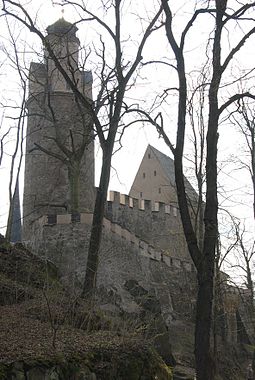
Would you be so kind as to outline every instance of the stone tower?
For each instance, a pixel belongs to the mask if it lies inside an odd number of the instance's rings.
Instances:
[[[29,77],[29,94],[27,102],[28,115],[23,209],[23,240],[29,240],[33,223],[43,215],[51,215],[92,211],[94,200],[94,155],[93,126],[90,117],[81,100],[74,95],[69,83],[64,78],[57,68],[54,62],[45,50],[43,63],[31,63]],[[77,29],[74,25],[66,21],[62,18],[48,27],[46,39],[60,63],[80,93],[90,101],[92,97],[92,76],[91,72],[79,70],[78,57],[80,42],[76,35]]]

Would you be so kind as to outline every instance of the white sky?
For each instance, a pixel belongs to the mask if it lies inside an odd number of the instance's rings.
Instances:
[[[220,126],[219,153],[219,163],[222,168],[220,179],[229,192],[229,199],[223,202],[224,207],[228,204],[231,209],[240,216],[246,219],[251,219],[252,215],[251,204],[251,197],[246,194],[250,192],[249,179],[246,172],[234,171],[234,167],[230,162],[230,156],[236,157],[242,155],[242,140],[231,124],[225,122]],[[110,189],[128,193],[136,172],[148,143],[169,155],[169,151],[152,126],[135,125],[126,130],[123,140],[123,148],[114,155]],[[155,89],[161,91],[165,88],[174,87],[178,84],[174,71],[165,66],[157,66],[153,65],[144,67],[140,74],[136,88],[130,92],[130,102],[139,103],[143,106],[148,106],[155,96]],[[192,27],[186,50],[188,79],[190,83],[195,81],[201,66],[205,59],[204,48],[209,34],[212,30],[213,25],[211,17],[200,16],[198,20]],[[150,15],[158,1],[154,0],[140,1],[128,0],[129,8],[123,10],[126,16],[131,9],[130,7],[132,3],[134,13],[123,20],[122,27],[123,33],[129,40],[124,51],[126,57],[132,59],[133,52],[141,29],[141,22],[137,16],[140,12],[145,18]],[[5,61],[0,70],[0,88],[2,92],[1,102],[13,105],[18,102],[20,89],[19,80],[14,69],[10,69],[10,62],[4,53],[0,51],[0,63]],[[22,4],[28,4],[27,9],[37,15],[37,23],[43,30],[62,16],[60,6],[53,6],[50,0],[33,0]],[[40,42],[35,36],[20,28],[17,23],[12,21],[11,27],[15,37],[19,40],[20,54],[28,67],[31,60],[38,61],[38,57],[33,52],[41,51]],[[174,64],[170,51],[163,30],[150,38],[143,55],[144,61],[162,58]],[[5,150],[3,165],[0,169],[0,208],[0,230],[4,227],[8,209],[7,190],[8,182],[7,171],[9,162],[7,154],[11,151],[12,141],[8,140]],[[243,65],[248,71],[255,63],[254,37],[245,47],[244,52],[235,59],[224,83],[230,81],[238,75]],[[168,2],[176,7],[175,23],[177,32],[180,32],[192,13],[195,2],[173,0]],[[172,96],[163,106],[167,129],[174,142],[176,119],[176,96]],[[98,43],[99,28],[88,22],[83,25],[79,24],[79,35],[82,45],[86,46]],[[223,45],[223,58],[244,32],[238,25],[232,23],[230,32],[226,32]],[[11,55],[14,55],[10,48],[8,32],[4,18],[0,18],[1,28],[0,47],[6,47]],[[69,8],[65,8],[64,18],[68,21],[77,21],[77,15]],[[92,54],[86,70],[92,70],[94,78],[96,77]],[[0,133],[0,137],[9,124],[16,124],[5,118]],[[222,92],[223,97],[231,96],[234,90],[227,87]],[[96,151],[97,163],[97,179],[100,168],[100,155],[98,147]],[[237,207],[233,201],[237,199],[243,207]],[[109,39],[105,39],[107,46],[111,48]],[[5,117],[10,114],[9,110],[5,109]],[[234,0],[229,0],[229,4],[237,4]],[[29,53],[22,56],[22,49]],[[234,195],[232,189],[239,189]],[[94,5],[101,0],[94,0]],[[112,22],[111,15],[107,19]],[[248,29],[248,23],[243,28]],[[248,85],[253,86],[252,80]]]

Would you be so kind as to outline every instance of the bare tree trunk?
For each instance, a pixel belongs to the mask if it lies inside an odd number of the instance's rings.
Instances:
[[[75,161],[68,165],[68,175],[70,191],[70,210],[72,214],[75,214],[79,212],[79,208],[80,184],[80,163],[76,161]]]
[[[101,243],[103,223],[105,203],[107,198],[107,192],[109,183],[111,166],[112,151],[103,151],[102,167],[99,186],[97,190],[93,219],[91,233],[85,276],[83,287],[82,297],[89,299],[93,299],[94,292],[96,287],[96,278],[98,266],[100,243]]]

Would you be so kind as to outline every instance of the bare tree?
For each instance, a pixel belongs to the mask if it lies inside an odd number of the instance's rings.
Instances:
[[[252,185],[253,197],[253,217],[255,221],[255,112],[253,104],[250,104],[243,99],[237,103],[237,112],[232,113],[232,119],[243,137],[245,141],[245,150],[248,155],[248,162],[240,159],[240,156],[239,159],[242,167],[247,169],[250,175]],[[239,117],[236,116],[237,113]]]
[[[245,229],[245,225],[242,226],[240,221],[234,220],[234,226],[237,245],[236,243],[236,257],[237,263],[231,267],[240,269],[243,274],[242,277],[244,277],[244,283],[249,293],[249,298],[248,296],[250,307],[254,312],[254,285],[252,276],[254,263],[255,263],[255,241],[248,239],[247,243],[247,235],[249,235]]]
[[[19,186],[19,178],[23,155],[24,129],[25,117],[26,113],[25,106],[27,91],[27,79],[22,68],[18,51],[17,40],[7,21],[6,23],[9,34],[9,41],[10,45],[8,49],[3,46],[1,51],[6,55],[6,60],[16,69],[20,82],[21,90],[22,88],[21,102],[20,106],[15,107],[18,111],[17,116],[11,116],[15,113],[12,106],[10,106],[9,112],[5,111],[5,118],[9,120],[9,122],[13,124],[2,137],[1,142],[0,165],[2,160],[4,151],[3,146],[5,138],[10,134],[11,130],[15,129],[14,147],[11,157],[8,192],[9,192],[9,210],[5,238],[10,242],[14,226],[21,229],[21,224],[20,215],[18,216],[20,220],[14,220],[14,216],[15,198],[18,198]],[[8,110],[8,105],[4,107]],[[17,232],[20,236],[21,231]]]
[[[179,44],[173,29],[173,15],[170,3],[166,0],[161,1],[164,10],[166,19],[165,25],[167,38],[175,57],[179,86],[179,95],[177,130],[176,142],[175,147],[170,141],[163,128],[161,128],[161,133],[166,143],[174,154],[176,184],[181,217],[184,231],[190,254],[197,270],[198,288],[196,316],[195,347],[196,368],[198,380],[207,380],[214,379],[214,365],[210,347],[210,338],[212,318],[212,310],[214,290],[215,251],[218,233],[217,214],[218,210],[217,189],[217,148],[219,119],[225,109],[239,99],[252,95],[248,93],[234,94],[224,103],[219,106],[219,92],[223,76],[236,53],[242,48],[248,38],[255,33],[255,27],[249,29],[223,59],[221,55],[223,32],[229,21],[245,18],[246,12],[254,8],[255,3],[246,3],[240,6],[235,10],[227,8],[227,0],[215,0],[215,7],[210,7],[211,3],[204,3],[204,7],[197,8],[182,31]],[[202,251],[199,247],[196,235],[193,227],[185,189],[183,169],[183,155],[186,130],[187,82],[185,64],[185,44],[187,36],[193,24],[202,14],[211,15],[215,21],[214,36],[212,41],[211,62],[211,78],[208,84],[208,113],[206,157],[206,194],[204,218],[204,236]]]

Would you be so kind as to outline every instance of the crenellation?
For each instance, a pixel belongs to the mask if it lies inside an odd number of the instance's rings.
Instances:
[[[176,206],[172,204],[168,204],[151,200],[132,198],[116,192],[111,192],[109,197],[111,200],[107,202],[105,210],[105,217],[113,222],[118,224],[123,228],[127,229],[133,234],[137,235],[144,241],[146,241],[158,249],[169,250],[170,248],[173,253],[178,252],[181,258],[188,261],[191,260],[188,251],[184,236],[179,212]],[[132,199],[132,207],[130,207],[130,199]],[[122,199],[122,203],[120,203],[120,199]]]
[[[109,191],[108,194],[107,202],[110,206],[110,209],[113,202],[116,206],[127,206],[130,208],[141,210],[147,210],[155,212],[161,212],[166,214],[170,214],[176,217],[179,211],[179,210],[177,206],[172,204],[167,204],[163,202],[154,201],[147,199],[139,198],[134,198],[116,191]]]
[[[140,199],[138,204],[139,204],[138,208],[139,206],[139,210],[145,210],[145,201],[142,199]]]
[[[156,255],[155,254],[155,250],[153,246],[151,245],[149,245],[148,248],[148,253],[152,256]]]
[[[57,215],[57,224],[70,224],[71,222],[71,214],[60,214],[62,215]]]
[[[131,241],[134,245],[139,246],[139,239],[136,235],[132,234],[131,235]]]
[[[126,197],[128,197],[124,194],[121,194],[120,192],[120,203],[121,205],[125,205],[129,203],[127,202],[126,201]]]
[[[89,213],[81,213],[80,216],[80,222],[83,223],[88,224],[92,224],[93,216],[93,214]]]
[[[154,201],[156,202],[152,203],[152,211],[154,212],[158,212],[159,210],[159,202]]]
[[[117,237],[124,240],[129,244],[133,246],[141,256],[149,258],[158,262],[162,262],[169,267],[180,269],[184,269],[188,272],[193,271],[192,264],[187,261],[174,257],[169,256],[169,254],[164,253],[164,251],[155,247],[146,241],[140,238],[128,230],[122,227],[116,223],[112,222],[106,218],[104,218],[103,223],[104,228],[107,234],[112,233],[115,238]],[[68,225],[74,224],[71,218],[71,214],[64,214],[62,215],[55,215],[55,219],[56,223],[52,224],[52,215],[43,216],[39,219],[37,224],[38,228],[42,231],[45,226],[56,226],[54,227],[70,224]],[[80,222],[75,223],[78,225],[80,224],[91,225],[93,216],[93,214],[89,213],[80,213]]]
[[[135,207],[133,205],[133,198],[131,197],[129,197],[129,204],[128,204],[130,208],[131,208]]]
[[[120,204],[120,193],[116,191],[110,191],[110,201],[116,203],[116,204]]]
[[[140,248],[145,251],[148,251],[148,248],[149,244],[142,240],[140,240],[139,243],[139,248]]]
[[[122,233],[122,237],[128,241],[129,242],[131,242],[131,235],[130,231],[126,230],[127,229],[122,228],[121,233]]]
[[[165,212],[166,214],[170,214],[170,205],[165,204]]]

